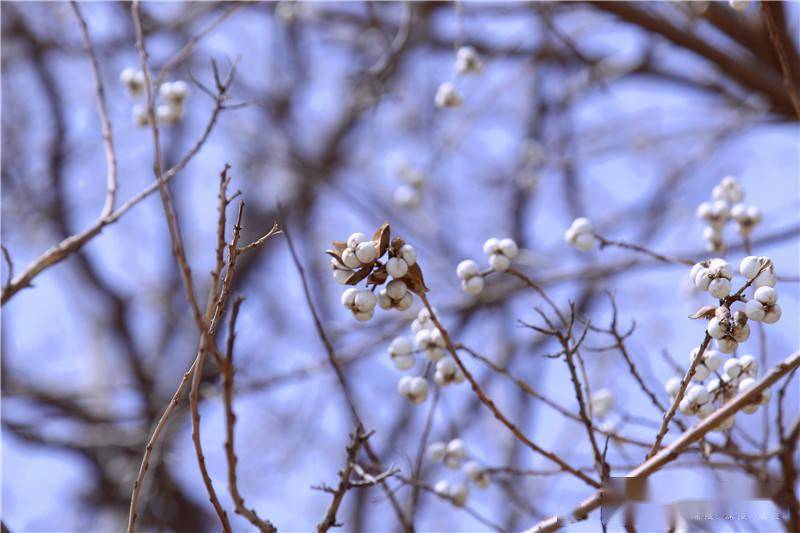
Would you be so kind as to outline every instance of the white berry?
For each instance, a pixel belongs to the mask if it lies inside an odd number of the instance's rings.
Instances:
[[[386,266],[386,270],[388,274],[394,278],[402,278],[407,274],[408,270],[408,265],[404,259],[397,257],[392,257],[387,261]]]

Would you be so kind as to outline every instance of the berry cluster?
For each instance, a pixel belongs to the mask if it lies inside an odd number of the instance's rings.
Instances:
[[[519,249],[515,241],[510,238],[499,239],[492,237],[485,241],[482,249],[487,256],[490,270],[499,273],[507,271],[511,264],[511,261],[517,257]],[[490,271],[482,272],[475,260],[467,259],[459,263],[456,270],[457,275],[461,281],[462,289],[469,294],[476,295],[484,289],[484,276],[488,275]]]
[[[478,74],[482,72],[483,68],[483,64],[477,52],[473,47],[467,46],[463,46],[456,52],[455,70],[457,74],[462,75],[473,73]],[[455,85],[452,81],[445,81],[438,88],[434,100],[435,104],[437,108],[460,107],[464,100]]]
[[[595,237],[592,223],[586,217],[579,217],[573,221],[571,225],[566,231],[564,235],[564,241],[581,251],[589,251],[594,245]]]
[[[457,438],[446,442],[432,442],[427,449],[427,457],[433,463],[441,463],[448,468],[454,470],[462,469],[467,479],[463,482],[451,483],[446,480],[440,480],[434,486],[434,491],[438,494],[451,500],[454,505],[459,506],[465,505],[469,495],[469,481],[479,488],[487,488],[490,483],[490,478],[486,469],[480,462],[474,459],[467,461],[468,455],[464,442]]]
[[[426,359],[430,363],[435,363],[434,380],[437,386],[443,387],[464,382],[465,378],[464,374],[454,361],[445,352],[446,344],[440,330],[436,328],[427,309],[421,309],[411,326],[411,330],[414,335],[413,343],[409,338],[400,336],[393,339],[388,348],[388,352],[396,369],[400,371],[410,370],[416,362],[415,355],[419,353],[424,354]],[[420,377],[411,379],[407,376],[402,378],[398,384],[399,393],[416,404],[424,402],[427,397],[428,385],[424,377]]]
[[[399,381],[397,387],[400,394],[408,399],[413,403],[418,405],[426,401],[429,390],[428,383],[424,377],[403,376]]]
[[[780,319],[782,312],[781,307],[777,304],[778,292],[772,287],[764,286],[756,289],[753,298],[746,303],[745,310],[747,317],[755,321],[762,321],[767,324],[771,324],[776,322]]]
[[[351,287],[344,291],[341,298],[342,304],[352,312],[357,321],[366,321],[372,318],[376,305],[386,310],[395,309],[402,311],[410,308],[413,303],[412,292],[420,293],[426,290],[420,269],[416,262],[416,250],[396,237],[390,244],[390,229],[388,224],[384,224],[375,233],[371,239],[362,233],[354,233],[344,242],[334,242],[334,249],[326,251],[331,257],[331,264],[334,278],[339,284],[354,285],[365,279],[367,288],[361,289]],[[387,284],[376,296],[374,291],[383,283]],[[385,263],[381,261],[384,256],[388,257]]]
[[[427,176],[422,170],[406,165],[402,165],[398,172],[398,177],[405,183],[394,190],[393,199],[394,203],[399,207],[412,210],[418,208],[421,203],[423,194],[427,181]]]
[[[750,335],[750,328],[747,323],[748,319],[747,315],[741,311],[737,311],[732,314],[729,308],[722,306],[716,308],[715,314],[709,321],[707,327],[708,334],[716,341],[719,351],[726,354],[734,353],[738,347],[738,343],[746,341]]]
[[[752,355],[735,356],[726,360],[722,354],[734,354],[740,343],[747,341],[750,335],[748,320],[762,321],[769,324],[776,322],[781,317],[781,310],[777,303],[777,293],[774,288],[777,278],[772,261],[766,257],[748,256],[741,261],[739,271],[748,280],[746,285],[731,297],[732,270],[724,259],[711,259],[695,264],[691,270],[691,277],[698,288],[709,291],[714,297],[720,299],[720,306],[704,306],[692,318],[708,318],[706,330],[709,336],[715,340],[718,350],[705,350],[692,378],[695,383],[688,387],[679,405],[681,413],[705,418],[715,411],[714,402],[723,403],[742,391],[754,385],[757,372],[757,362]],[[752,404],[743,409],[746,414],[754,413],[760,405],[768,402],[771,394],[767,389]],[[665,384],[666,391],[673,399],[680,392],[681,378],[672,377]],[[735,416],[731,416],[714,429],[720,431],[730,429],[735,421]],[[745,310],[732,311],[730,306],[740,301],[745,301]],[[690,351],[690,362],[695,362],[700,352],[699,347]],[[750,286],[754,287],[753,297],[747,301],[743,293]],[[713,374],[717,376],[704,386],[703,382]]]
[[[740,264],[740,272],[755,289],[753,298],[746,302],[744,311],[732,312],[729,305],[723,305],[715,308],[711,306],[703,308],[697,318],[704,316],[709,319],[706,332],[716,341],[718,349],[723,353],[734,353],[740,343],[746,341],[750,335],[748,320],[762,321],[771,324],[778,321],[781,315],[781,309],[777,302],[777,292],[774,288],[777,278],[772,261],[769,258],[750,256],[743,259]],[[731,294],[731,282],[733,275],[731,268],[725,260],[717,258],[696,263],[691,270],[691,276],[698,289],[707,290],[713,297],[723,300]]]
[[[708,291],[714,298],[721,299],[726,297],[730,294],[731,284],[733,274],[728,262],[720,258],[716,258],[699,262],[692,266],[690,273],[692,280],[697,288],[701,290]]]
[[[712,202],[702,202],[697,209],[697,217],[708,225],[703,229],[703,236],[706,242],[707,250],[711,252],[719,252],[725,249],[725,244],[723,234],[724,227],[730,221],[737,222],[739,234],[745,237],[750,235],[755,227],[762,221],[763,217],[760,209],[755,206],[745,206],[742,202],[744,198],[744,191],[736,179],[731,176],[726,176],[712,191]]]
[[[702,419],[714,412],[716,403],[721,404],[731,399],[737,394],[753,386],[757,372],[757,363],[753,355],[744,355],[738,358],[731,358],[727,360],[722,368],[721,374],[715,372],[719,377],[711,380],[704,386],[700,384],[693,384],[687,390],[686,394],[679,404],[679,409],[683,414],[697,416]],[[771,394],[769,390],[765,390],[759,396],[754,403],[743,408],[743,412],[750,414],[755,413],[760,405],[764,405],[769,401]],[[666,391],[674,398],[680,386],[680,378],[674,377],[667,382]],[[720,431],[730,429],[736,420],[734,415],[722,422],[715,430]],[[696,358],[697,348],[690,355]],[[703,382],[705,378],[700,379],[694,378]]]
[[[173,125],[183,117],[183,104],[189,92],[189,86],[183,81],[163,82],[159,88],[159,93],[164,103],[160,104],[156,107],[156,114],[158,122],[167,125]],[[119,78],[121,83],[133,99],[139,99],[144,92],[146,81],[143,71],[129,67],[122,70]],[[149,124],[149,117],[146,107],[140,104],[135,104],[132,109],[132,118],[134,123],[139,126],[145,126]]]

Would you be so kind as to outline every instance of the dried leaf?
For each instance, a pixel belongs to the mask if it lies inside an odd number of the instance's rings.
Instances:
[[[716,310],[716,306],[710,305],[706,305],[697,310],[694,314],[690,315],[689,314],[689,318],[694,319],[704,318],[708,319],[712,318],[715,314]]]
[[[379,250],[378,257],[382,257],[386,252],[389,246],[390,240],[390,236],[391,230],[388,222],[386,222],[375,232],[373,236],[373,240],[378,244]]]
[[[348,277],[345,283],[348,285],[355,285],[367,277],[370,273],[372,269],[372,265],[367,265],[356,271]]]
[[[421,295],[429,291],[425,284],[421,268],[417,262],[409,267],[408,272],[402,279],[405,281],[409,289],[417,295]]]
[[[393,257],[399,255],[400,250],[405,243],[400,237],[396,237],[396,238],[392,240],[390,247],[390,255]]]
[[[347,243],[342,241],[333,241],[333,245],[339,252],[343,252],[347,247]]]
[[[332,250],[326,250],[325,253],[335,259],[337,263],[341,266],[341,269],[349,270],[349,267],[346,266],[343,261],[341,256],[338,251]]]

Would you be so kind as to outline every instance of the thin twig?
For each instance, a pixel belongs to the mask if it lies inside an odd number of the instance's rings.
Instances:
[[[332,500],[326,511],[322,520],[316,527],[317,533],[323,533],[334,527],[342,526],[336,520],[336,516],[346,493],[353,488],[365,488],[381,483],[400,471],[392,466],[386,471],[374,476],[366,473],[356,462],[359,451],[374,432],[365,432],[362,426],[358,424],[351,436],[350,444],[346,448],[347,453],[344,467],[340,471],[339,482],[335,490],[324,485],[319,489],[329,492],[333,495]],[[353,471],[361,476],[361,480],[352,480]]]
[[[91,41],[87,24],[77,3],[73,0],[70,3],[77,18],[83,35],[84,46],[89,57],[95,81],[95,88],[97,95],[98,110],[101,123],[103,143],[105,148],[107,167],[107,188],[105,202],[100,215],[100,219],[107,217],[113,212],[115,206],[117,187],[117,163],[112,134],[112,128],[106,106],[105,89],[97,58]]]
[[[235,336],[235,324],[238,316],[239,310],[244,298],[240,296],[234,299],[231,308],[228,333],[226,356],[222,368],[224,396],[226,436],[225,448],[228,470],[228,479],[229,489],[235,508],[235,512],[243,516],[263,533],[273,533],[277,531],[273,524],[260,518],[254,509],[248,509],[238,489],[237,472],[238,459],[235,452],[235,445],[234,441],[236,416],[233,409],[234,369],[233,359]]]
[[[555,454],[540,447],[523,434],[519,428],[506,417],[486,394],[458,355],[447,331],[441,323],[436,313],[431,306],[425,294],[420,294],[420,298],[428,311],[434,324],[440,330],[448,351],[467,379],[480,400],[493,414],[497,419],[511,431],[513,435],[529,448],[562,467],[566,471],[573,475],[592,487],[599,488],[600,484],[590,477],[575,469],[565,461]]]
[[[600,235],[595,233],[594,236],[600,243],[600,249],[609,246],[635,251],[649,256],[659,261],[672,264],[679,264],[691,266],[695,264],[691,259],[674,258],[651,250],[641,245],[629,243],[621,241],[616,241],[608,239]]]

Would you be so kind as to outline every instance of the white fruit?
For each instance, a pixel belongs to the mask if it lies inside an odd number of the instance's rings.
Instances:
[[[489,256],[489,264],[492,269],[496,272],[503,272],[507,270],[510,266],[510,262],[509,258],[504,255],[500,253],[496,253]]]
[[[460,262],[457,267],[457,274],[460,279],[466,280],[479,274],[480,270],[477,263],[474,260],[468,259]]]

